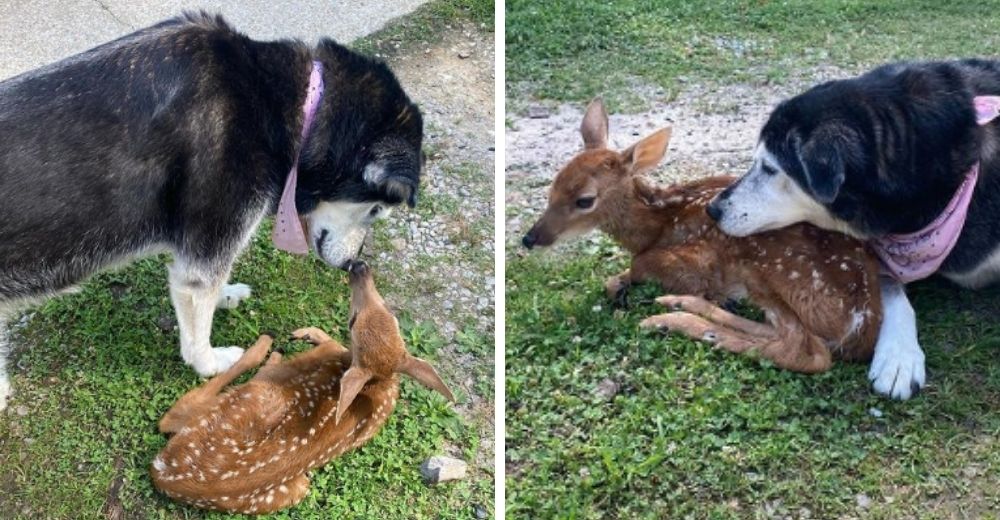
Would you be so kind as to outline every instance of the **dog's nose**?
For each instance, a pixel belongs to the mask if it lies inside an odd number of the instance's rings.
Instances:
[[[709,217],[714,221],[718,222],[722,215],[722,210],[718,208],[718,200],[714,200],[706,206],[706,211]]]
[[[529,232],[523,237],[522,242],[523,246],[528,249],[532,249],[537,241],[537,235],[533,232]]]

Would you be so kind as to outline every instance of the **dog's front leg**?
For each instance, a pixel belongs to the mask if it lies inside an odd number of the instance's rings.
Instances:
[[[180,338],[182,359],[201,376],[206,377],[218,374],[228,369],[243,355],[243,349],[238,347],[212,348],[210,341],[212,321],[223,283],[226,279],[228,273],[199,269],[189,263],[179,260],[169,266],[169,281],[171,298],[176,312]]]
[[[883,318],[869,373],[869,377],[875,391],[896,399],[905,400],[915,395],[925,384],[925,357],[918,343],[915,313],[906,295],[904,286],[893,280],[882,278],[881,289],[883,309]]]

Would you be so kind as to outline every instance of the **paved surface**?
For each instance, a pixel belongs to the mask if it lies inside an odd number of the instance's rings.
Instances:
[[[331,37],[339,41],[348,42],[381,29],[391,19],[408,13],[428,0],[82,0],[0,0],[0,80],[88,49],[101,43],[178,14],[184,10],[204,9],[213,12],[221,12],[234,27],[256,39],[298,38],[311,43],[322,37]]]

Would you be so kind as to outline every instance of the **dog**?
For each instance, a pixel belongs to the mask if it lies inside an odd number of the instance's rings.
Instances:
[[[376,290],[370,268],[363,262],[354,262],[348,267],[351,288],[350,325],[352,343],[350,352],[318,328],[299,329],[292,338],[308,340],[317,346],[287,361],[280,353],[272,352],[265,365],[246,383],[223,390],[229,383],[264,361],[272,340],[264,335],[231,368],[181,397],[159,422],[160,432],[174,435],[151,464],[150,472],[155,487],[173,499],[202,508],[234,513],[257,514],[270,513],[299,503],[309,490],[308,472],[323,466],[330,460],[369,441],[380,430],[394,409],[399,393],[399,374],[405,374],[454,402],[454,396],[430,364],[407,353],[397,322]]]
[[[226,285],[231,267],[265,216],[275,214],[275,244],[300,254],[313,250],[330,266],[345,267],[357,256],[370,226],[400,204],[416,204],[422,162],[423,117],[387,66],[325,38],[314,49],[298,41],[258,42],[238,33],[221,18],[201,12],[170,19],[70,58],[0,82],[0,223],[0,306],[9,310],[68,290],[94,273],[156,252],[172,252],[173,262],[168,268],[171,299],[177,315],[182,359],[203,377],[227,370],[244,352],[238,347],[211,348],[210,333],[216,305],[232,306],[250,294],[247,285]],[[0,407],[10,391],[0,358]]]
[[[881,259],[885,273],[881,283],[884,318],[869,375],[876,391],[898,399],[908,399],[926,385],[925,358],[918,341],[915,313],[904,291],[904,284],[937,272],[965,288],[978,288],[1000,280],[1000,140],[994,120],[1000,107],[1000,61],[966,60],[962,61],[897,63],[882,66],[855,78],[824,83],[777,105],[762,129],[750,169],[737,182],[714,198],[708,210],[723,231],[734,236],[746,236],[803,221],[870,241]]]
[[[709,201],[733,183],[734,177],[711,177],[663,189],[649,184],[645,174],[655,169],[665,155],[671,131],[663,128],[620,153],[607,148],[608,118],[600,98],[589,104],[580,129],[586,147],[554,177],[546,210],[523,239],[524,247],[551,246],[556,240],[600,228],[632,254],[631,268],[609,279],[604,287],[609,298],[621,301],[630,285],[651,280],[673,294],[656,298],[659,303],[682,311],[648,317],[640,325],[645,328],[674,330],[737,353],[756,351],[779,367],[805,373],[825,372],[835,360],[869,360],[872,355],[881,320],[878,261],[860,240],[803,223],[747,238],[731,237],[721,233],[705,211]],[[742,318],[706,300],[703,295],[717,301],[746,297],[764,310],[767,324]]]

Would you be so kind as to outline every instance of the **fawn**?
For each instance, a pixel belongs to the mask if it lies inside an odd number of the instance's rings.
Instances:
[[[397,322],[376,290],[370,269],[361,261],[348,266],[351,291],[351,351],[315,327],[296,330],[292,338],[308,340],[317,346],[286,361],[275,351],[250,381],[222,392],[223,388],[243,373],[263,363],[272,341],[269,336],[261,336],[233,367],[181,397],[159,422],[160,432],[175,434],[151,464],[153,484],[170,498],[198,507],[236,513],[257,514],[272,512],[297,504],[308,493],[309,479],[305,472],[321,467],[333,458],[364,444],[378,432],[395,406],[399,390],[398,373],[406,374],[452,401],[453,395],[430,364],[407,353]]]
[[[554,178],[545,212],[522,240],[525,247],[549,246],[558,240],[599,228],[632,254],[631,268],[607,280],[605,288],[610,298],[623,298],[631,283],[657,281],[668,294],[656,301],[678,311],[643,319],[641,327],[677,331],[737,353],[755,350],[781,368],[808,373],[827,371],[833,359],[866,360],[872,356],[882,320],[877,260],[862,241],[804,224],[742,238],[724,235],[705,211],[709,202],[735,179],[726,176],[712,177],[667,188],[652,186],[643,175],[655,169],[665,155],[671,132],[669,128],[661,129],[622,152],[607,149],[608,117],[600,98],[589,104],[580,129],[586,149],[574,157]],[[742,318],[710,302],[746,297],[765,311],[766,324]]]

